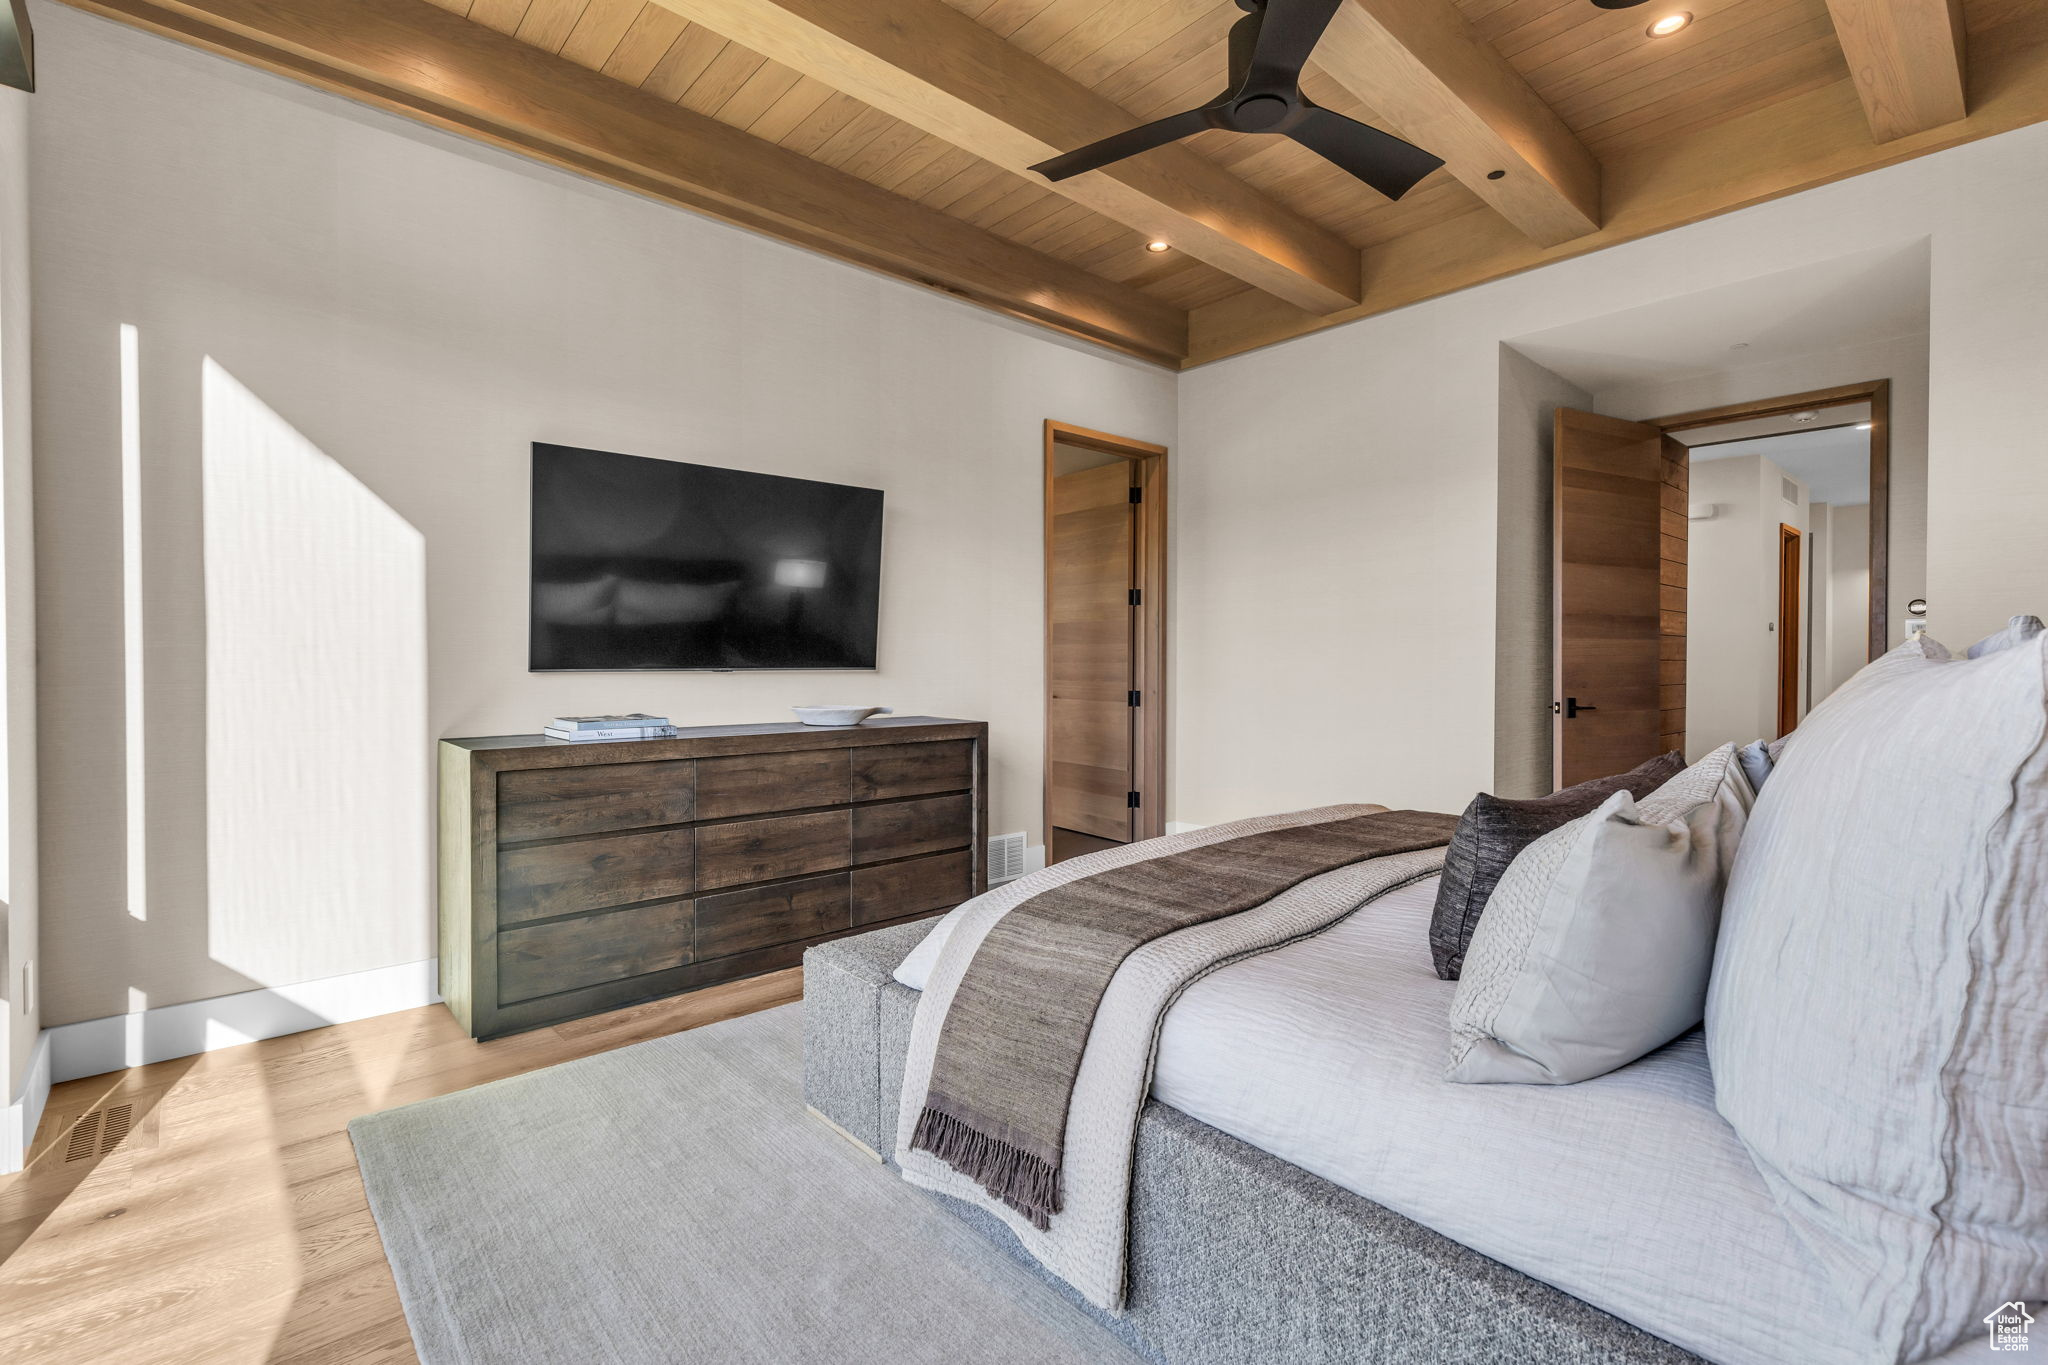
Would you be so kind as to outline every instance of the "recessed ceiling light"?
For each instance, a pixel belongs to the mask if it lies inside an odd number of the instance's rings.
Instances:
[[[1162,253],[1170,249],[1170,243],[1163,240],[1154,240],[1148,242],[1145,249],[1152,253]]]
[[[1655,38],[1673,35],[1687,27],[1693,20],[1693,15],[1689,12],[1678,12],[1666,16],[1652,23],[1646,31],[1649,36]]]
[[[1874,427],[1874,423],[1870,422],[1856,424],[1855,429],[1859,431],[1871,431]]]

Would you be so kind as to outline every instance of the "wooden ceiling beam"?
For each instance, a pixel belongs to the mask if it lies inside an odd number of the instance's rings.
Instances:
[[[2014,8],[2011,19],[1978,33],[1972,65],[1973,109],[1967,118],[1885,143],[1873,143],[1853,81],[1847,77],[1679,138],[1648,145],[1605,163],[1607,219],[1598,233],[1546,248],[1517,233],[1497,215],[1475,208],[1452,219],[1391,238],[1370,250],[1366,296],[1358,308],[1332,318],[1295,311],[1249,291],[1192,310],[1190,366],[1207,363],[1420,302],[1971,142],[2048,120],[2048,5]]]
[[[1140,120],[1119,106],[939,0],[656,0],[656,4],[1012,172],[1025,174],[1038,162],[1127,129]],[[1050,186],[1053,191],[1187,254],[1298,308],[1325,314],[1356,305],[1360,286],[1359,252],[1341,237],[1278,204],[1190,149],[1177,144]],[[1216,71],[1219,90],[1227,73]]]
[[[467,20],[426,0],[65,0],[72,5],[584,174],[1158,362],[1176,365],[1186,352],[1186,313],[1129,286],[1105,279]]]
[[[1874,139],[1881,144],[1966,118],[1965,28],[1959,0],[1828,0],[1828,7]]]
[[[1337,13],[1316,52],[1316,66],[1386,121],[1389,130],[1445,159],[1452,175],[1536,243],[1549,247],[1593,232],[1601,226],[1601,176],[1599,163],[1562,120],[1446,0],[1349,0]]]

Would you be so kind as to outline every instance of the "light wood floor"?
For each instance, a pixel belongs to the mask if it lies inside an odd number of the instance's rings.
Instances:
[[[439,1005],[62,1084],[54,1090],[26,1171],[0,1178],[0,1357],[27,1365],[238,1364],[242,1362],[412,1362],[416,1359],[345,1131],[350,1118],[796,1000],[802,993],[798,968],[489,1043],[472,1043]]]

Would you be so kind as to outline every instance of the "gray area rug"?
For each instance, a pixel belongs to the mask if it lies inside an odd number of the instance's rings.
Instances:
[[[349,1132],[416,1345],[425,1365],[678,1365],[682,1362],[879,1362],[948,1365],[1134,1361],[1127,1349],[1070,1301],[805,1112],[801,1095],[801,1005],[791,1005],[357,1119]]]

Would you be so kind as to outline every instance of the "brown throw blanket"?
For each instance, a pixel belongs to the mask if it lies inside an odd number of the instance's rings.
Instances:
[[[940,1031],[927,1097],[909,1145],[949,1164],[1044,1231],[1062,1207],[1061,1168],[1070,1098],[1097,1007],[1120,965],[1135,949],[1167,934],[1254,908],[1311,878],[1369,859],[1441,846],[1450,840],[1457,817],[1401,810],[1257,833],[1110,869],[1043,892],[1013,908],[985,937],[965,972]]]

